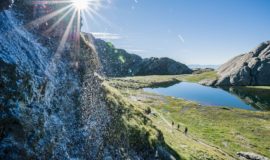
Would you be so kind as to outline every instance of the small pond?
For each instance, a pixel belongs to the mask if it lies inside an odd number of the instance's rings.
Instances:
[[[218,106],[238,108],[242,109],[251,110],[270,110],[270,89],[258,89],[242,87],[215,88],[201,85],[199,84],[186,82],[182,82],[168,87],[146,88],[145,87],[144,91],[163,95],[176,97],[196,102],[202,105],[211,106]]]

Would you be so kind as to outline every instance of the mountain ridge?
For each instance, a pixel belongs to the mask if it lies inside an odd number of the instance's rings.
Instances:
[[[101,65],[103,63],[103,71],[105,75],[112,77],[134,76],[153,75],[168,75],[189,74],[193,71],[186,65],[176,61],[167,57],[156,58],[156,57],[147,58],[143,58],[138,55],[130,53],[123,49],[115,48],[113,44],[109,42],[103,41],[105,40],[95,38],[92,34],[88,33],[82,33],[92,39],[93,44],[95,44],[96,50],[100,58]]]

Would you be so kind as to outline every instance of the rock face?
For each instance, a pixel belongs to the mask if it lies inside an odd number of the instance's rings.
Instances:
[[[235,86],[259,85],[270,85],[270,41],[268,41],[261,44],[251,52],[241,55],[238,56],[234,58],[220,67],[217,71],[220,78],[215,82],[215,85],[226,86],[234,85]]]
[[[12,10],[0,12],[0,120],[0,159],[86,159],[94,159],[103,156],[104,141],[103,137],[107,130],[110,117],[108,109],[102,98],[101,83],[94,75],[92,71],[89,69],[84,73],[82,64],[78,69],[73,67],[74,60],[68,56],[72,51],[67,52],[60,58],[54,53],[58,43],[51,39],[46,39],[47,45],[37,42],[43,38],[30,32],[23,27],[18,27],[22,22],[15,17],[16,13]],[[88,62],[88,68],[96,68],[94,63]],[[90,48],[88,54],[92,53]],[[89,59],[93,59],[90,55]]]
[[[122,49],[117,49],[110,43],[99,39],[95,39],[91,34],[84,34],[90,37],[95,45],[97,53],[99,54],[100,60],[103,67],[103,71],[107,76],[116,77],[128,76],[147,75],[168,75],[189,74],[193,71],[185,65],[168,58],[148,58],[144,59],[137,55],[129,53]]]
[[[131,146],[128,138],[124,140],[121,138],[130,136],[128,130],[121,129],[124,133],[120,135],[116,135],[112,138],[111,130],[119,131],[111,121],[121,124],[118,117],[122,117],[122,111],[114,108],[116,104],[109,104],[102,84],[102,80],[97,74],[101,72],[99,59],[92,45],[87,37],[81,36],[80,47],[79,53],[72,45],[74,41],[70,40],[63,45],[63,49],[59,53],[59,35],[55,36],[44,36],[39,34],[48,28],[47,24],[53,24],[59,19],[52,19],[46,24],[35,24],[34,28],[29,29],[25,24],[29,24],[33,20],[31,0],[16,0],[14,4],[14,8],[6,10],[0,10],[0,160],[27,159],[110,159],[152,159],[155,155],[156,148],[146,141],[139,138]],[[134,132],[133,137],[141,137],[140,132]],[[162,135],[158,135],[161,143],[165,145]],[[48,6],[42,8],[60,9],[54,6]],[[148,137],[147,131],[144,137]],[[45,16],[41,14],[37,16]],[[120,146],[118,142],[122,142]]]

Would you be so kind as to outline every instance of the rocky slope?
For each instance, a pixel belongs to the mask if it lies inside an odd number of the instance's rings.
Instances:
[[[219,78],[217,81],[213,82],[213,85],[226,86],[234,85],[235,86],[239,86],[256,85],[260,86],[261,85],[270,85],[270,41],[268,41],[261,44],[253,50],[248,53],[240,55],[232,59],[228,62],[219,67],[217,71]]]
[[[31,0],[14,1],[13,8],[8,10],[10,3],[5,3],[0,12],[0,131],[0,159],[6,159],[10,160],[15,159],[154,159],[156,152],[161,146],[166,145],[161,135],[156,136],[156,143],[152,144],[146,143],[149,135],[147,131],[142,132],[136,127],[131,124],[127,127],[128,120],[120,121],[123,113],[121,105],[108,102],[103,85],[103,80],[98,74],[101,70],[98,56],[88,38],[84,36],[81,37],[81,42],[79,47],[80,51],[73,47],[73,41],[69,40],[63,45],[63,49],[59,53],[59,46],[61,45],[60,36],[54,33],[49,36],[40,34],[57,20],[57,16],[49,21],[44,21],[43,24],[35,24],[34,28],[28,25],[33,19]],[[142,120],[135,120],[141,125],[146,121],[142,115]],[[131,136],[130,127],[138,129]],[[52,8],[59,9],[60,6],[47,6],[44,8]],[[115,124],[121,125],[121,130],[117,128]],[[150,127],[152,131],[159,132],[154,128]],[[127,137],[125,141],[121,141],[123,137]],[[129,119],[131,113],[127,112]],[[166,152],[169,156],[171,152]]]
[[[114,77],[132,76],[145,75],[168,75],[189,74],[193,71],[185,65],[168,58],[148,58],[144,59],[137,55],[129,53],[122,49],[118,49],[114,47],[111,43],[104,41],[100,39],[96,39],[90,34],[84,33],[89,37],[90,37],[95,45],[101,61],[103,65],[103,71],[107,76]]]

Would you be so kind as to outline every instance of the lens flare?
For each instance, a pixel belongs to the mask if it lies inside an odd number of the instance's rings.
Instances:
[[[89,4],[88,0],[72,0],[72,5],[78,10],[83,10],[87,8]]]
[[[100,8],[104,7],[104,4],[109,4],[109,0],[33,0],[33,7],[34,11],[33,12],[35,19],[24,26],[30,29],[38,28],[43,30],[41,34],[45,36],[50,36],[59,38],[59,45],[56,51],[55,56],[60,58],[63,52],[64,54],[65,48],[70,48],[74,50],[74,54],[80,53],[80,39],[81,33],[80,35],[82,25],[88,26],[90,21],[95,23],[97,18],[109,24],[107,20],[102,16],[98,12]]]

